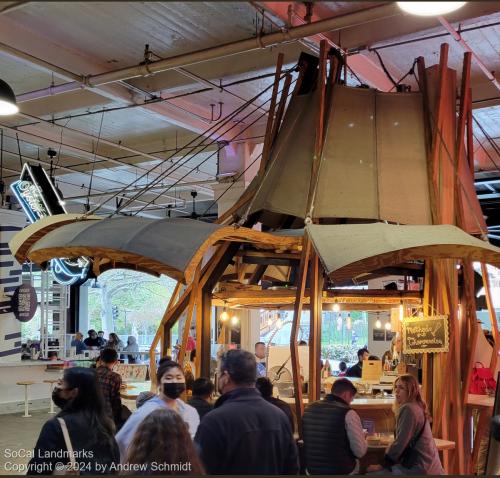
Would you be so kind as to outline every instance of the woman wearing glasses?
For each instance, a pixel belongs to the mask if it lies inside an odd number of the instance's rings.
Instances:
[[[28,465],[28,474],[74,474],[73,469],[81,474],[108,474],[116,472],[116,466],[120,463],[119,450],[114,437],[114,424],[104,411],[104,404],[102,394],[98,386],[94,369],[77,367],[65,370],[63,378],[53,392],[52,399],[61,410],[56,416],[45,423],[42,429],[34,450],[33,456]]]
[[[437,448],[431,431],[427,407],[421,396],[418,382],[412,375],[407,374],[399,376],[395,382],[395,404],[394,411],[396,418],[396,427],[394,441],[386,450],[384,466],[380,465],[373,465],[368,468],[368,472],[380,471],[384,469],[389,469],[396,474],[443,475],[444,471],[441,464]]]

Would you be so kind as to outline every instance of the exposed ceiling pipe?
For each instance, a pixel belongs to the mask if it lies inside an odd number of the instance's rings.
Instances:
[[[67,166],[60,165],[58,168],[60,170],[66,171],[73,174],[76,173],[86,176],[90,176],[90,174]],[[23,159],[39,164],[46,166],[50,166],[50,162],[37,158],[27,157],[23,154]],[[122,185],[122,186],[126,186],[128,184],[113,179],[105,178],[97,176],[98,179]],[[160,196],[170,199],[176,199],[174,196],[164,193]],[[16,156],[16,154],[8,151],[3,151],[13,156]],[[208,196],[212,197],[213,191],[209,189],[207,189],[211,194]],[[2,127],[4,129],[8,128]],[[142,202],[146,203],[145,201]]]
[[[121,166],[136,168],[144,172],[149,172],[148,169],[136,164],[130,164],[121,160],[99,155],[70,145],[63,144],[64,148],[68,150],[73,151],[79,156],[83,153],[93,160],[99,160],[102,162],[109,162]],[[18,128],[14,128],[3,125],[0,124],[0,128],[1,128],[14,134],[19,133],[42,140],[49,143],[53,143],[53,140]],[[202,186],[196,186],[196,188],[205,193],[211,195],[213,191]],[[151,159],[162,161],[166,161],[164,158],[153,156]],[[128,151],[138,153],[138,151],[127,148]],[[60,164],[56,169],[65,169]],[[100,142],[104,144],[106,141],[101,139]],[[83,172],[77,170],[73,170],[71,172]],[[140,156],[145,156],[142,152]]]
[[[38,117],[23,113],[18,113],[18,116],[47,125],[48,126],[62,128],[72,133],[97,141],[101,144],[107,145],[133,154],[145,158],[157,161],[165,161],[165,158],[139,150],[102,138],[97,138],[97,136],[74,129],[70,127],[52,123],[51,122]],[[121,166],[125,165],[147,171],[145,168],[132,164],[120,161]],[[21,125],[16,128],[22,131],[23,126]],[[118,159],[113,161],[119,161]]]
[[[500,84],[493,74],[486,66],[481,59],[463,38],[445,18],[440,15],[438,18],[440,22],[444,27],[453,37],[460,45],[464,50],[471,53],[474,59],[480,68],[486,76],[499,91],[500,89]]]
[[[200,181],[195,181],[187,183],[169,184],[165,184],[151,188],[147,185],[139,187],[133,188],[128,188],[126,191],[127,194],[141,192],[147,189],[150,193],[160,191],[168,187],[174,186],[176,190],[182,190],[191,189],[195,186],[205,184],[216,184],[220,182],[216,178],[212,178],[212,179]],[[105,192],[94,193],[89,196],[91,197],[99,197],[109,195],[122,191],[122,189],[117,190],[109,190]],[[71,199],[84,198],[89,195],[81,195],[77,196],[72,196]]]
[[[54,86],[51,91],[52,95],[79,89],[84,85],[88,87],[95,87],[134,78],[147,76],[169,70],[259,49],[263,49],[277,44],[294,41],[323,32],[339,30],[344,28],[357,26],[395,16],[401,15],[401,11],[393,2],[385,5],[355,12],[287,29],[278,32],[267,34],[214,47],[143,64],[94,75],[80,76],[74,81],[61,85]],[[0,45],[0,51],[4,46]]]

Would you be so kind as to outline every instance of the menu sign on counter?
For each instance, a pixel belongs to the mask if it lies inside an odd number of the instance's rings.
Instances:
[[[448,315],[434,315],[431,316],[404,318],[403,325],[403,352],[407,354],[418,353],[430,353],[447,352],[449,348]]]
[[[17,287],[11,299],[11,303],[12,311],[18,320],[22,322],[27,322],[31,320],[35,314],[37,309],[37,296],[36,291],[30,284],[22,284],[21,286]]]

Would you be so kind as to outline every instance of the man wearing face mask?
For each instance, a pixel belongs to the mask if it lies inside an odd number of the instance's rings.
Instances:
[[[290,422],[284,412],[264,399],[255,387],[256,375],[256,362],[253,353],[241,350],[229,350],[221,358],[218,386],[222,396],[217,400],[214,410],[206,414],[198,429],[195,439],[200,448],[200,455],[208,474],[236,475],[241,474],[271,475],[276,474],[297,474],[299,470],[296,445],[292,433]]]
[[[164,407],[175,410],[183,419],[186,423],[192,437],[194,437],[200,421],[198,413],[195,408],[187,404],[179,398],[186,389],[185,379],[184,374],[178,363],[168,360],[162,360],[159,365],[156,376],[159,392],[157,395],[150,399],[134,412],[116,435],[116,440],[120,450],[120,454],[122,462],[125,460],[128,448],[133,438],[138,427],[145,417],[155,410]]]

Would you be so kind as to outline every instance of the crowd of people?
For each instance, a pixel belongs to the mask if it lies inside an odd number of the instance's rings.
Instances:
[[[108,339],[105,339],[105,333],[102,331],[97,331],[93,329],[88,331],[88,337],[84,339],[83,333],[77,331],[70,345],[75,348],[76,355],[82,354],[86,350],[101,350],[105,348],[110,348],[115,350],[120,353],[121,360],[127,359],[129,364],[135,364],[139,359],[139,346],[136,337],[132,336],[128,337],[126,346],[116,333],[110,333]]]
[[[354,474],[358,472],[360,460],[367,452],[366,435],[359,416],[350,406],[357,390],[347,378],[338,378],[326,398],[308,405],[302,419],[303,441],[300,452],[295,435],[296,421],[288,404],[272,396],[273,385],[267,376],[257,378],[259,369],[255,354],[242,350],[231,350],[221,355],[216,386],[221,396],[213,403],[215,385],[207,378],[194,379],[190,401],[185,401],[186,377],[180,364],[168,358],[160,359],[156,375],[157,393],[144,392],[137,399],[137,409],[126,417],[119,396],[121,377],[111,370],[118,359],[117,349],[109,347],[102,350],[97,369],[75,367],[66,370],[53,395],[54,402],[60,409],[58,415],[44,423],[27,474],[53,474],[58,466],[77,467],[80,474],[274,474]],[[443,470],[432,435],[429,415],[420,394],[418,382],[412,375],[402,375],[395,381],[395,407],[396,425],[394,441],[386,451],[384,463],[369,466],[367,470],[374,473],[417,474],[442,474]],[[69,449],[74,451],[72,460],[67,454]]]

